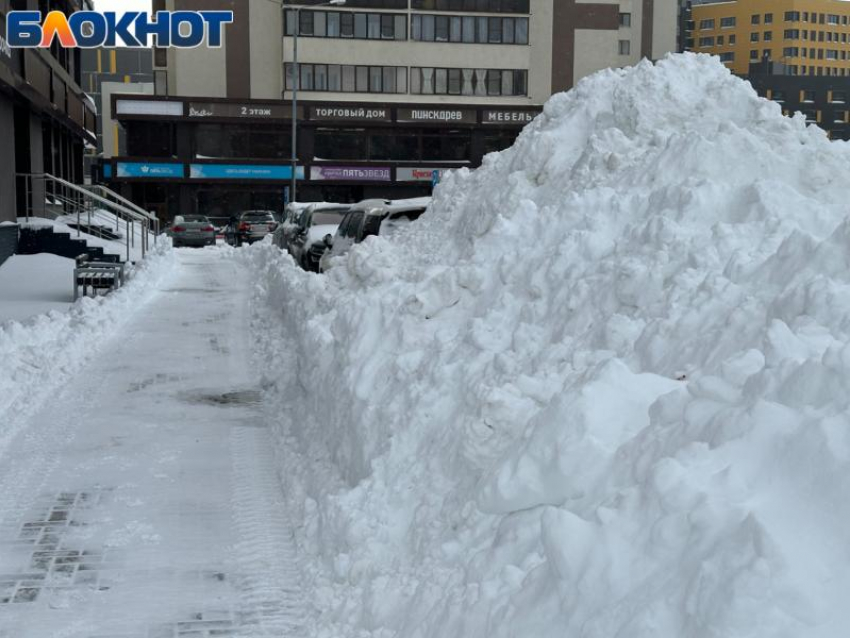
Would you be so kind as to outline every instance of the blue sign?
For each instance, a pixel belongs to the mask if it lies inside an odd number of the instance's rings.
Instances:
[[[183,164],[175,163],[152,163],[130,162],[117,162],[117,178],[184,178],[184,169]]]
[[[190,164],[190,178],[195,179],[214,179],[287,180],[292,178],[292,168],[288,165],[235,165],[213,164]],[[305,179],[304,167],[297,167],[297,179]]]
[[[102,165],[102,171],[104,179],[111,179],[113,174],[112,169],[112,163],[106,163]]]

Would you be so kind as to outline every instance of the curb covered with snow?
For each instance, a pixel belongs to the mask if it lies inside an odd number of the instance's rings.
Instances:
[[[20,428],[25,416],[33,412],[56,391],[114,334],[172,269],[174,255],[169,242],[159,242],[144,261],[129,267],[126,286],[108,295],[95,298],[83,297],[67,312],[52,312],[35,317],[23,323],[12,321],[0,324],[0,454]]]
[[[708,55],[680,55],[586,78],[571,92],[554,96],[512,149],[487,157],[480,171],[455,171],[438,187],[432,210],[392,243],[371,237],[323,277],[303,273],[268,245],[244,252],[257,273],[258,359],[279,405],[281,474],[304,519],[298,540],[313,558],[309,571],[317,637],[441,637],[702,638],[737,637],[833,638],[850,626],[846,539],[850,516],[850,209],[850,148],[765,100]]]

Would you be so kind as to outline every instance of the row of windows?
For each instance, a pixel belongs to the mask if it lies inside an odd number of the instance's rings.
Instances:
[[[786,57],[809,57],[813,59],[825,60],[848,60],[848,52],[844,50],[841,51],[832,49],[822,49],[790,47],[783,48],[783,55]]]
[[[411,67],[410,92],[414,94],[425,94],[479,96],[527,96],[527,70],[471,69],[419,67]]]
[[[816,31],[812,30],[786,29],[784,32],[784,39],[799,39],[823,42],[839,42],[848,43],[848,34],[844,33]]]
[[[302,63],[299,67],[299,90],[324,92],[381,93],[399,94],[408,92],[406,67],[324,64]],[[293,90],[293,64],[285,63],[286,90]]]
[[[410,0],[410,8],[417,10],[453,12],[513,13],[530,14],[530,0]],[[355,8],[408,10],[408,0],[348,0],[345,6]],[[325,4],[324,0],[283,0],[284,5],[314,5]]]
[[[402,14],[363,13],[347,12],[308,11],[300,11],[299,36],[387,40],[407,40],[407,17]],[[293,36],[295,31],[296,11],[288,10],[286,14],[286,36]]]
[[[736,17],[726,17],[720,19],[720,28],[732,28],[736,26]],[[713,19],[704,19],[700,21],[700,30],[711,30],[715,29],[716,21]]]
[[[411,0],[411,8],[415,10],[457,12],[515,13],[526,14],[530,12],[529,0]]]
[[[467,16],[463,17],[415,14],[411,18],[412,25],[411,34],[412,39],[417,41],[504,44],[520,44],[524,45],[529,43],[529,18],[508,18]]]
[[[403,132],[391,129],[337,128],[318,128],[315,135],[314,156],[326,160],[417,161],[467,161],[471,154],[471,132],[467,129],[440,131],[425,129],[407,129]]]
[[[850,21],[847,15],[828,14],[812,12],[788,11],[785,14],[785,21],[794,22],[803,21],[817,24],[840,25],[848,25]]]
[[[410,93],[479,96],[526,96],[528,91],[526,70],[432,68],[410,67]],[[408,94],[408,69],[404,67],[299,63],[299,89],[303,91]],[[293,65],[287,62],[285,69],[287,90],[294,90]]]
[[[716,45],[719,46],[723,46],[726,42],[723,36],[719,36],[716,38],[713,36],[706,36],[704,37],[700,37],[698,41],[698,46],[702,48],[707,47],[712,47]],[[728,41],[728,45],[733,45],[736,43],[736,39],[734,35],[730,35]]]
[[[822,67],[789,65],[786,66],[787,74],[795,76],[798,75],[821,76],[844,77],[850,76],[850,69],[844,68]]]

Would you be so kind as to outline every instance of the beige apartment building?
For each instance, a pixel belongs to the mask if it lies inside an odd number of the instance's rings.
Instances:
[[[295,37],[298,32],[298,133],[297,144],[299,199],[342,201],[371,197],[398,197],[428,194],[444,170],[478,166],[486,153],[507,148],[553,93],[569,89],[581,78],[600,69],[631,65],[643,58],[657,59],[676,48],[678,1],[670,0],[349,0],[341,7],[317,0],[300,2],[263,0],[155,0],[154,7],[174,10],[233,9],[235,22],[226,28],[224,47],[155,51],[155,96],[112,97],[115,117],[127,131],[127,157],[113,159],[106,172],[149,207],[171,210],[260,207],[278,209],[287,198],[289,180]],[[154,173],[142,162],[162,158]]]

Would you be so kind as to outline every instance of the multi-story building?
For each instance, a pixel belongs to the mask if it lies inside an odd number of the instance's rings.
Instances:
[[[850,75],[850,3],[840,0],[726,0],[722,2],[694,3],[690,9],[690,33],[686,40],[690,50],[717,55],[735,74],[746,75],[749,71],[749,65],[764,60],[780,63],[787,75],[844,77]]]
[[[850,3],[838,0],[695,0],[686,4],[681,21],[686,49],[718,55],[732,72],[748,79],[759,95],[778,102],[787,116],[802,111],[808,123],[820,126],[834,139],[850,139],[850,112],[847,101],[850,87]]]
[[[152,50],[148,48],[101,48],[81,50],[82,87],[95,103],[98,112],[97,123],[97,154],[102,155],[104,148],[104,134],[102,116],[102,88],[104,83],[122,83],[126,84],[153,83],[153,61]],[[123,142],[122,133],[115,123],[109,122],[110,126],[114,128],[112,135],[108,135],[113,156],[119,153],[119,143]]]
[[[435,176],[445,169],[479,166],[485,153],[507,147],[553,93],[571,88],[577,80],[599,69],[633,64],[643,57],[657,58],[676,48],[677,0],[600,0],[591,3],[572,0],[348,0],[343,7],[320,2],[159,0],[157,9],[233,9],[235,16],[221,49],[155,50],[155,96],[113,96],[113,116],[127,132],[128,156],[113,158],[105,168],[114,182],[148,209],[226,214],[245,208],[281,209],[289,194],[294,42],[298,33],[299,88],[297,157],[298,199],[347,201],[370,197],[404,197],[430,193]],[[297,20],[294,5],[302,6]]]
[[[60,10],[68,12],[92,6],[90,0],[0,0],[0,147],[4,154],[0,167],[0,222],[13,221],[33,205],[33,198],[45,199],[43,195],[32,191],[39,186],[15,175],[49,173],[72,182],[81,183],[83,178],[83,151],[85,144],[95,144],[95,115],[93,106],[81,88],[80,50],[63,49],[55,43],[50,49],[12,49],[5,40],[6,28],[6,14],[11,10]]]

